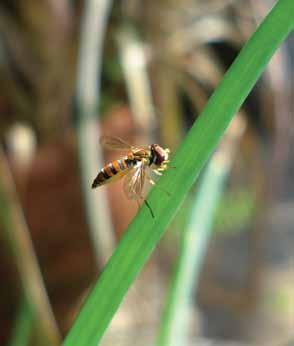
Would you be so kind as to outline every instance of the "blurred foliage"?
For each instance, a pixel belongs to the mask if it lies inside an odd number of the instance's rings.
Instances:
[[[124,102],[125,96],[123,92],[123,88],[122,84],[123,78],[122,70],[117,55],[112,55],[114,56],[108,58],[103,61],[102,71],[102,83],[103,87],[101,91],[100,111],[102,119],[103,119],[109,110],[114,107],[120,105]]]
[[[253,193],[246,189],[242,190],[236,190],[226,193],[223,197],[220,203],[216,213],[215,222],[215,228],[218,233],[227,233],[248,229],[250,223],[254,218],[254,213],[256,212],[255,197]]]
[[[19,310],[15,319],[14,326],[12,329],[12,334],[10,338],[9,346],[19,346],[21,345],[26,346],[30,344],[30,342],[29,342],[32,331],[33,317],[34,319],[33,313],[30,306],[26,300],[27,299],[23,299],[20,303]]]

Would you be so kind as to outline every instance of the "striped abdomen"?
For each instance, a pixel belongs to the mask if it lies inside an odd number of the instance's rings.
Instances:
[[[122,158],[124,159],[116,160],[111,162],[101,169],[97,176],[94,180],[92,184],[92,188],[95,188],[99,186],[103,185],[108,182],[111,178],[115,178],[115,177],[119,178],[122,175],[126,174],[128,169],[132,168],[135,164],[136,163],[134,160],[130,160],[126,158]]]

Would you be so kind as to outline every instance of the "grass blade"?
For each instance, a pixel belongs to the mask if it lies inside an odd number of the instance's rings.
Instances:
[[[22,286],[23,294],[26,298],[29,305],[36,320],[35,329],[42,338],[48,345],[55,346],[60,344],[60,337],[59,332],[50,304],[40,269],[33,246],[29,231],[17,194],[8,164],[5,156],[0,146],[0,222],[3,226],[3,234],[12,254],[13,259],[19,274]]]
[[[94,194],[91,188],[91,182],[96,175],[99,167],[103,167],[102,153],[98,144],[99,132],[97,121],[97,115],[100,97],[101,70],[103,47],[107,21],[110,13],[112,2],[111,0],[89,0],[85,2],[85,11],[82,23],[81,41],[80,45],[78,63],[76,98],[78,150],[80,162],[82,186],[86,208],[86,213],[93,245],[96,261],[98,266],[103,266],[110,256],[114,248],[115,242],[108,204],[108,200],[104,190],[99,190]]]
[[[20,303],[19,311],[17,313],[16,319],[13,328],[12,332],[13,331],[9,344],[9,346],[28,346],[30,343],[30,339],[31,333],[33,329],[33,321],[34,319],[32,311],[30,306],[27,300],[23,297]]]
[[[148,200],[154,210],[155,218],[151,218],[149,211],[146,207],[142,208],[129,227],[89,296],[75,322],[64,343],[65,346],[73,345],[78,346],[97,346],[112,318],[128,289],[136,277],[169,224],[187,193],[195,181],[201,169],[212,153],[237,110],[238,110],[266,66],[271,56],[293,28],[294,24],[294,0],[280,0],[244,47],[209,101],[203,112],[191,129],[174,157],[172,164],[177,169],[171,169],[163,176],[158,185],[170,191],[171,196],[162,193],[159,188],[155,188],[150,194]]]

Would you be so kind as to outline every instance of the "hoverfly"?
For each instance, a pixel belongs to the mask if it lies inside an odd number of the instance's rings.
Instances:
[[[162,175],[162,172],[168,168],[167,166],[169,162],[168,158],[170,151],[169,149],[164,149],[157,144],[152,144],[146,147],[133,146],[127,143],[118,137],[102,136],[100,139],[100,143],[103,147],[114,150],[125,151],[127,155],[117,160],[115,160],[109,163],[102,168],[92,183],[92,188],[94,188],[113,182],[124,177],[123,189],[128,199],[135,200],[140,207],[140,201],[143,201],[150,210],[152,217],[154,217],[153,211],[147,201],[142,195],[143,190],[146,179],[153,185],[156,184],[147,171],[148,166],[151,171],[158,175]]]

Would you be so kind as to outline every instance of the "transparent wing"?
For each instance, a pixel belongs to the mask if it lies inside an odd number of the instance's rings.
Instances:
[[[145,165],[141,162],[139,162],[135,167],[131,169],[124,179],[123,188],[126,195],[128,199],[134,199],[138,200],[143,198],[142,195],[145,179]]]
[[[100,143],[103,147],[114,150],[121,150],[119,151],[129,150],[133,149],[133,146],[132,146],[123,140],[118,137],[106,136],[101,136],[100,139]]]

